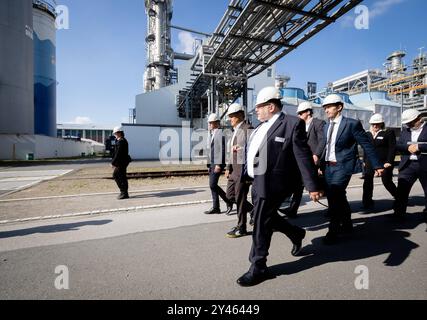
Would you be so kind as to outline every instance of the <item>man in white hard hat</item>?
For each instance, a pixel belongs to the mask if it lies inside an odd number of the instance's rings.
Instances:
[[[208,166],[209,170],[209,186],[210,186],[213,203],[213,207],[207,211],[205,211],[205,214],[222,214],[220,207],[219,198],[220,196],[226,203],[228,207],[232,206],[232,202],[229,201],[224,191],[218,184],[219,179],[225,167],[225,139],[220,128],[220,120],[217,115],[217,114],[213,113],[209,115],[208,120],[209,129],[211,133],[209,160]]]
[[[320,159],[324,150],[326,143],[326,138],[324,132],[325,121],[313,117],[313,108],[311,102],[305,101],[300,103],[297,110],[297,114],[299,118],[305,122],[305,127],[308,140],[308,144],[312,152],[313,158],[315,165],[319,168],[320,163]],[[300,205],[303,193],[304,187],[303,185],[293,194],[290,206],[285,209],[278,209],[289,217],[293,218],[297,216],[297,212]]]
[[[227,115],[233,128],[233,135],[230,142],[230,150],[228,158],[228,163],[226,169],[226,177],[228,178],[227,191],[227,198],[237,204],[237,226],[232,228],[227,234],[227,237],[232,238],[237,238],[247,235],[247,213],[252,211],[253,207],[247,200],[250,184],[249,184],[242,180],[243,167],[245,162],[245,153],[248,135],[250,134],[250,130],[253,129],[251,125],[245,121],[245,111],[242,105],[233,102],[228,109]],[[228,210],[226,214],[231,214]]]
[[[401,159],[399,167],[397,194],[394,209],[394,213],[396,217],[401,218],[405,215],[407,207],[409,194],[414,183],[419,180],[423,188],[425,196],[425,207],[424,212],[427,216],[427,127],[423,121],[421,113],[415,109],[407,109],[402,114],[402,123],[407,126],[403,130],[397,145],[397,149],[401,154]]]
[[[309,191],[311,199],[318,201],[322,193],[319,189],[317,173],[310,149],[307,143],[307,138],[305,130],[305,123],[295,116],[285,115],[282,111],[281,94],[280,90],[274,87],[266,87],[258,93],[255,110],[260,124],[251,135],[247,149],[246,175],[253,180],[252,193],[254,220],[254,227],[252,237],[253,241],[249,259],[251,263],[250,269],[236,281],[241,286],[253,286],[271,278],[266,263],[272,236],[274,230],[285,234],[293,244],[291,254],[295,256],[299,254],[306,231],[302,228],[292,225],[280,216],[277,211],[284,199],[294,193],[296,188],[301,185],[301,177],[304,179],[304,184]]]
[[[128,199],[129,197],[128,191],[127,168],[131,160],[129,153],[129,149],[127,140],[125,138],[124,131],[122,127],[115,127],[113,130],[113,134],[116,138],[115,151],[111,164],[114,169],[113,176],[116,183],[120,190],[120,194],[118,197],[119,200]]]
[[[328,211],[330,218],[329,230],[324,239],[324,243],[328,245],[336,243],[340,234],[345,233],[349,233],[353,231],[353,225],[351,219],[351,209],[346,196],[346,190],[356,166],[358,155],[357,144],[361,145],[374,170],[380,176],[384,170],[383,166],[379,161],[372,143],[359,120],[344,117],[342,113],[344,106],[344,102],[339,94],[330,94],[324,100],[322,105],[330,123],[325,126],[325,135],[327,138],[327,142],[323,158],[324,173],[326,186],[326,193],[328,200],[329,207]]]
[[[381,114],[377,113],[370,118],[370,130],[368,134],[374,146],[375,150],[380,162],[384,166],[384,171],[381,177],[384,186],[392,196],[394,199],[396,196],[396,186],[393,181],[393,176],[394,162],[396,150],[396,137],[394,131],[386,129],[383,117]],[[362,201],[364,210],[372,208],[374,204],[373,197],[374,180],[375,172],[369,160],[364,156],[365,170],[363,188],[363,194]]]

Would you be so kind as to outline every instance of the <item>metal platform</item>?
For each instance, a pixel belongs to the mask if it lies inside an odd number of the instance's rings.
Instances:
[[[194,78],[185,89],[181,91],[177,100],[177,105],[180,117],[202,117],[208,112],[215,111],[215,106],[219,103],[233,101],[243,93],[245,97],[247,79],[260,73],[305,42],[359,4],[362,0],[258,0],[232,0],[218,26],[209,40],[199,48],[197,55],[192,67]]]

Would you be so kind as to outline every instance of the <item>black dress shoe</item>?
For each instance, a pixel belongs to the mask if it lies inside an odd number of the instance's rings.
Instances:
[[[225,213],[227,215],[232,215],[231,212],[233,209],[233,203],[228,203],[227,205],[227,209]]]
[[[206,214],[221,214],[221,212],[220,208],[211,208],[210,210],[203,212]]]
[[[365,210],[368,210],[373,208],[374,206],[374,201],[365,201],[367,202],[363,202],[362,208]]]
[[[336,233],[328,232],[324,238],[323,239],[323,243],[326,245],[332,245],[337,243],[338,241],[338,239]]]
[[[352,223],[345,223],[347,224],[343,224],[340,228],[340,232],[345,234],[349,234],[353,232],[354,228]]]
[[[254,274],[248,272],[241,276],[237,281],[238,284],[243,287],[247,287],[254,286],[261,283],[266,280],[275,278],[276,277],[272,275],[266,271],[265,272]]]
[[[307,232],[303,229],[302,228],[303,232],[301,235],[300,239],[293,243],[293,247],[291,251],[291,254],[294,256],[299,256],[297,255],[301,252],[302,246],[302,241],[305,237],[306,233]]]
[[[129,199],[129,197],[128,193],[122,193],[116,198],[120,200],[126,199]]]

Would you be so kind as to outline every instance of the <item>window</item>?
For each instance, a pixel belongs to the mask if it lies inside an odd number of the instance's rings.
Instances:
[[[269,68],[267,70],[267,77],[271,78],[272,76],[272,70],[273,69]]]

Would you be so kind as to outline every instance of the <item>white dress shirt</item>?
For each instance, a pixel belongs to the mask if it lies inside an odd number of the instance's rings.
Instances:
[[[306,123],[305,128],[306,126],[306,133],[310,132],[309,131],[310,125],[312,124],[313,120],[313,118],[310,118]]]
[[[254,170],[254,166],[255,158],[263,142],[267,138],[267,134],[269,130],[274,124],[280,115],[280,112],[274,115],[271,119],[258,126],[256,130],[252,134],[249,141],[249,147],[247,153],[247,163],[248,175],[253,178],[255,175]]]
[[[411,142],[418,142],[419,137],[422,131],[425,124],[424,122],[418,129],[410,129],[411,131]],[[410,160],[418,160],[418,156],[413,154],[410,156]]]
[[[232,147],[234,143],[234,138],[235,140],[238,131],[242,125],[243,123],[243,121],[241,122],[234,128],[233,127],[234,131],[231,141],[231,147]]]
[[[330,121],[335,123],[334,128],[331,139],[331,142],[327,141],[326,154],[327,156],[329,153],[329,158],[325,159],[325,161],[335,162],[337,161],[335,151],[335,147],[337,136],[342,119],[342,115],[337,116],[334,120]],[[329,137],[331,128],[333,126],[329,125],[327,136],[327,138]],[[330,145],[330,153],[328,149]]]

